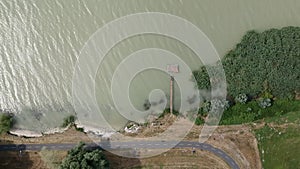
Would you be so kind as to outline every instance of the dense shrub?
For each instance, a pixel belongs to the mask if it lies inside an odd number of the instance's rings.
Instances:
[[[170,113],[170,108],[168,108],[164,109],[164,110],[159,116],[159,118],[163,118],[165,115]],[[173,109],[173,110],[172,114],[176,116],[180,115],[179,114],[179,111]]]
[[[229,108],[223,104],[211,104],[211,101],[207,101],[200,105],[198,116],[202,118],[206,117],[209,111],[214,112],[214,108],[223,107],[225,110],[220,123],[223,124],[238,124],[250,122],[266,117],[279,116],[292,111],[300,110],[300,102],[292,99],[295,93],[300,92],[300,28],[296,27],[287,27],[280,29],[271,29],[260,33],[253,31],[248,32],[242,39],[240,43],[236,45],[235,49],[231,50],[221,61],[225,72],[228,90],[228,98],[231,102],[233,106]],[[197,71],[193,72],[199,89],[205,89],[210,90],[210,79],[207,73],[207,69],[210,73],[216,67],[207,65],[202,67]],[[200,125],[200,119],[196,122]]]
[[[206,120],[207,124],[211,122],[211,124],[216,124],[216,121],[214,120],[218,120],[221,116],[224,110],[228,110],[230,107],[229,101],[227,100],[217,99],[213,99],[209,101],[207,100],[201,104],[198,111],[198,115],[195,121],[196,126],[197,125],[200,125],[205,123],[205,119],[208,115],[208,113],[210,117],[209,121],[207,121]]]
[[[98,149],[90,151],[84,148],[85,144],[81,142],[81,143],[69,151],[67,156],[63,161],[59,168],[62,169],[104,169],[109,168],[108,165],[108,161],[106,160],[102,151]]]
[[[240,94],[235,97],[235,101],[239,103],[244,104],[248,101],[248,98],[246,94]]]
[[[258,95],[267,89],[276,97],[283,98],[290,98],[294,95],[294,91],[300,91],[300,28],[296,27],[286,27],[280,30],[276,29],[271,29],[260,33],[253,31],[248,32],[242,39],[240,43],[236,45],[235,49],[230,51],[222,60],[228,86],[228,93],[234,97],[241,93],[246,93],[253,97]],[[202,89],[209,89],[210,83],[205,67],[201,67],[200,70],[193,72],[199,88]]]
[[[5,113],[1,113],[0,116],[0,134],[5,133],[9,131],[13,125],[13,116],[11,114]]]
[[[271,100],[272,99],[266,98],[267,99],[261,98],[257,101],[259,101],[259,106],[262,108],[266,108],[271,106],[272,105]]]
[[[77,118],[73,115],[71,115],[69,116],[65,118],[64,118],[63,122],[62,127],[67,127],[69,125],[75,124],[74,123],[76,119]]]
[[[204,119],[199,116],[195,119],[195,124],[197,125],[201,125],[205,123]]]
[[[201,106],[199,109],[199,114],[203,116],[207,115],[208,113],[211,109],[211,105],[210,101],[205,101]]]

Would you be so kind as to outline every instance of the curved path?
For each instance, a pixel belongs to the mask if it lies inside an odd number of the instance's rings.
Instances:
[[[87,147],[94,148],[99,146],[105,149],[128,148],[134,147],[135,148],[141,148],[145,149],[146,148],[150,149],[169,148],[171,145],[175,148],[193,148],[208,151],[223,159],[232,169],[240,169],[236,162],[228,155],[223,151],[217,148],[216,148],[209,144],[196,142],[184,141],[179,142],[179,143],[175,141],[147,141],[139,142],[135,141],[137,142],[109,142],[99,143],[99,145],[95,144],[96,143],[91,144],[87,144]],[[66,143],[64,144],[28,144],[16,145],[14,144],[0,145],[0,151],[29,150],[40,150],[44,148],[51,150],[68,150],[72,148],[78,144],[70,143]]]

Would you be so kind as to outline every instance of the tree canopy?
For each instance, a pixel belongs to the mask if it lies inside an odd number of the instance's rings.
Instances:
[[[65,158],[60,166],[60,169],[104,169],[108,168],[108,162],[105,158],[103,153],[102,150],[97,149],[93,150],[88,150],[84,148],[85,144],[82,142],[81,141],[78,145],[69,151],[67,157]]]

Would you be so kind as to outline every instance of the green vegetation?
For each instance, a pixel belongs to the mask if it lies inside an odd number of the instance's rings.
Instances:
[[[278,117],[292,111],[295,111],[300,110],[300,101],[283,99],[279,100],[273,101],[272,106],[264,108],[260,107],[259,103],[260,102],[255,100],[253,101],[248,102],[244,104],[236,104],[230,108],[224,111],[224,113],[220,122],[220,124],[224,125],[235,124],[247,123],[252,122],[256,120],[268,117]]]
[[[220,123],[225,125],[246,123],[267,117],[279,116],[291,111],[295,111],[300,110],[300,102],[295,100],[296,93],[300,91],[300,28],[296,27],[288,27],[281,29],[271,29],[260,33],[253,31],[248,32],[242,39],[242,41],[221,60],[226,76],[228,91],[227,102],[220,102],[216,107],[220,106],[225,109]],[[211,66],[203,66],[198,70],[193,72],[198,85],[199,89],[205,89],[210,90],[210,82],[206,69],[215,69]],[[208,112],[211,111],[211,101],[207,100],[201,106],[195,124],[202,124]]]
[[[82,128],[75,126],[76,131],[83,132],[84,132],[84,128]]]
[[[66,127],[70,125],[73,125],[76,119],[77,118],[73,115],[71,115],[69,116],[65,118],[64,118],[63,122],[62,127]]]
[[[63,124],[60,126],[63,127],[74,126],[77,131],[84,132],[84,128],[79,127],[78,128],[75,124],[76,117],[73,115],[71,115],[69,116],[65,118],[64,117]]]
[[[166,108],[160,115],[159,118],[163,118],[165,115],[170,113],[170,108]],[[176,116],[180,115],[179,114],[179,112],[178,111],[173,109],[173,110],[172,114]]]
[[[203,119],[201,116],[198,116],[195,120],[195,124],[197,125],[201,125],[205,123],[204,117]]]
[[[69,151],[67,156],[63,161],[59,168],[62,169],[102,169],[109,168],[108,165],[108,161],[106,160],[102,151],[98,149],[90,151],[84,148],[85,144],[82,142],[74,148]]]
[[[277,125],[289,123],[300,124],[300,111],[294,111],[283,115],[279,115],[272,117],[266,118],[264,121],[267,123],[272,123]]]
[[[262,160],[263,167],[267,169],[294,169],[299,168],[300,164],[300,150],[300,136],[299,129],[300,120],[299,122],[300,116],[300,111],[296,112],[291,112],[281,116],[267,118],[265,121],[268,123],[274,125],[267,125],[262,128],[256,130],[255,132],[257,139],[259,143],[258,146],[260,151],[260,155]],[[295,124],[291,124],[286,127],[280,127],[281,124],[286,124],[290,122],[297,123]]]
[[[13,125],[14,122],[13,117],[11,114],[5,113],[1,113],[0,116],[0,134],[1,134],[5,133],[9,131]]]
[[[245,103],[236,103],[227,108],[226,106],[220,122],[221,125],[241,124],[246,123],[253,122],[257,120],[269,117],[278,117],[292,111],[296,111],[300,110],[300,101],[296,100],[281,99],[272,101],[272,105],[268,107],[261,107],[261,98],[260,98],[256,100],[252,100]],[[198,115],[195,122],[196,125],[200,125],[204,123],[204,120],[210,110],[210,102],[205,102],[199,110]]]
[[[225,71],[228,88],[228,92],[230,96],[235,97],[242,93],[249,95],[251,97],[255,97],[267,89],[278,98],[293,98],[295,91],[300,91],[300,32],[300,28],[296,27],[288,27],[281,29],[271,29],[260,33],[253,31],[248,32],[242,39],[242,41],[221,60]],[[201,89],[209,89],[210,83],[205,67],[201,67],[199,71],[194,71],[193,73],[197,81],[198,87]]]

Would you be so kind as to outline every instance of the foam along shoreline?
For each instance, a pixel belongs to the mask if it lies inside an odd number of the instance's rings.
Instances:
[[[116,131],[109,131],[105,129],[95,128],[96,127],[82,125],[77,122],[75,122],[76,127],[79,128],[83,128],[83,130],[85,133],[89,133],[94,135],[99,136],[106,138],[112,137],[110,136],[116,133]]]
[[[40,132],[37,132],[28,130],[18,129],[11,129],[9,132],[10,134],[15,135],[21,137],[41,137],[44,135]]]
[[[34,131],[18,128],[12,128],[9,132],[10,134],[21,137],[41,137],[45,135],[55,134],[58,133],[62,133],[69,129],[72,126],[70,125],[66,126],[68,127],[63,128],[59,127],[53,128],[43,132]],[[81,125],[76,119],[75,124],[75,126],[78,128],[83,128],[83,130],[86,134],[87,133],[102,137],[107,138],[116,133],[116,131],[111,131],[104,129],[97,128],[89,126]]]
[[[24,136],[22,137],[42,137],[44,135],[54,134],[58,133],[62,133],[69,129],[70,126],[65,127],[67,128],[61,128],[57,127],[57,128],[50,129],[44,132],[38,132],[29,130],[19,129],[11,129],[9,132],[10,134],[15,135],[20,137]]]

